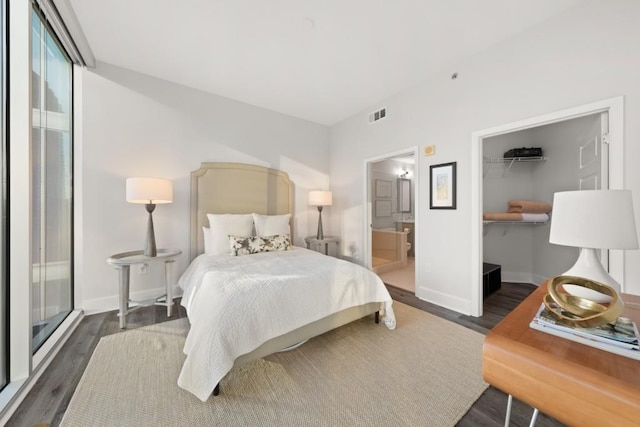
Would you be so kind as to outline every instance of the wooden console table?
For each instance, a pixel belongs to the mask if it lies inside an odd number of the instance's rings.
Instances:
[[[488,383],[567,425],[586,426],[638,426],[640,422],[640,361],[621,356],[538,331],[530,328],[529,324],[538,309],[547,290],[546,282],[536,290],[505,318],[486,336],[483,349],[483,377]],[[632,319],[640,326],[640,305],[627,305],[623,315]],[[622,294],[623,301],[636,304],[640,303],[640,296]]]

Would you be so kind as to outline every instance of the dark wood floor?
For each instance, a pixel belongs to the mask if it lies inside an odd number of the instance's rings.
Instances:
[[[118,319],[115,311],[85,317],[43,374],[9,421],[8,426],[59,425],[63,415],[96,345],[101,337],[123,331],[119,328]],[[388,285],[389,292],[394,299],[485,334],[529,294],[536,288],[532,285],[503,283],[502,289],[486,299],[484,303],[484,316],[477,318],[464,315],[418,299],[413,294]],[[462,427],[493,426],[503,426],[506,409],[507,395],[490,386],[457,425]],[[128,329],[154,324],[187,316],[183,308],[176,303],[172,318],[166,317],[166,307],[146,307],[128,315]],[[511,418],[511,426],[528,426],[533,409],[514,399]],[[562,426],[558,422],[540,413],[535,426],[541,427]]]

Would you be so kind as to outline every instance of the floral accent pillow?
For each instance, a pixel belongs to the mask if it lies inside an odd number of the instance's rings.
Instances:
[[[264,252],[279,251],[287,251],[291,245],[289,234],[279,234],[281,235],[263,236],[236,236],[230,235],[229,238],[231,251],[231,255],[235,256],[253,254]]]

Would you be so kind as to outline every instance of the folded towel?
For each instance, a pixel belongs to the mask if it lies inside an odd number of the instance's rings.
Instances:
[[[494,213],[490,212],[488,213],[483,213],[483,220],[488,221],[522,221],[524,215],[520,213],[512,213],[498,212]]]
[[[548,213],[552,210],[552,206],[549,204],[544,202],[521,200],[509,200],[509,205],[508,212],[514,213]]]
[[[522,216],[522,221],[525,222],[547,222],[549,219],[549,215],[545,213],[523,213]]]

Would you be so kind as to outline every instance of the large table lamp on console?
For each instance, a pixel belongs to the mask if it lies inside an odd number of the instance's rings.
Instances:
[[[554,194],[549,242],[554,244],[581,248],[576,263],[562,276],[573,276],[585,278],[610,286],[621,294],[621,286],[604,268],[598,256],[597,249],[638,249],[638,243],[631,190],[583,190],[575,191],[558,192]],[[609,302],[611,297],[581,286],[565,284],[564,289],[570,294],[603,303]]]

